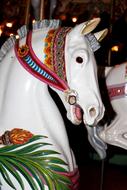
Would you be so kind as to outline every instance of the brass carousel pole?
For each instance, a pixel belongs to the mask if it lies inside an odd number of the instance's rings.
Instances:
[[[101,173],[100,186],[100,190],[103,190],[104,188],[104,179],[105,165],[105,160],[103,159],[101,163]],[[111,12],[110,17],[110,21],[111,23],[109,29],[109,34],[113,33],[112,32],[112,24],[114,16],[114,10],[115,0],[111,0],[111,9],[110,14]],[[108,66],[111,66],[111,49],[110,47],[108,54]]]
[[[40,20],[43,20],[44,18],[44,0],[40,0],[40,15],[39,16]]]
[[[27,0],[27,3],[25,15],[25,25],[29,25],[29,20],[30,6],[31,0]]]
[[[110,20],[111,22],[109,30],[109,34],[111,34],[112,30],[112,25],[114,14],[114,10],[115,0],[111,0],[111,11]],[[109,49],[108,58],[108,66],[111,66],[111,49]]]

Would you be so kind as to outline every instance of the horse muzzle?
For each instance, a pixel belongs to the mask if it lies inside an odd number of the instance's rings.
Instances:
[[[93,126],[97,125],[98,122],[103,118],[104,114],[104,110],[105,111],[103,104],[102,106],[91,105],[93,106],[90,106],[86,109],[83,110],[83,114],[84,112],[83,116],[83,120],[85,125],[93,125]]]

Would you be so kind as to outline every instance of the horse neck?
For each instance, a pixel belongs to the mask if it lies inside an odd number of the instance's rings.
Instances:
[[[10,51],[10,54],[7,54],[4,59],[1,65],[0,75],[2,79],[1,82],[0,86],[2,86],[2,92],[0,96],[0,112],[2,113],[1,118],[5,112],[7,117],[7,115],[11,115],[9,117],[13,116],[15,112],[11,110],[13,106],[13,110],[19,110],[17,114],[16,112],[17,117],[21,118],[22,113],[21,113],[24,109],[26,113],[29,112],[34,115],[34,106],[38,107],[37,109],[39,110],[40,103],[41,105],[41,109],[46,107],[46,102],[51,102],[52,104],[52,99],[49,94],[48,91],[47,86],[48,85],[43,82],[40,81],[34,77],[23,68],[15,56],[14,49]],[[31,45],[34,52],[43,65],[43,62],[45,57],[43,52],[45,45],[44,40],[49,30],[49,29],[44,28],[46,29],[34,31],[32,34]],[[20,40],[19,45],[21,45],[25,44],[27,38],[23,38],[25,39]],[[5,67],[5,62],[9,63]],[[11,61],[10,62],[10,57],[12,57]],[[3,113],[3,109],[6,111],[4,112]]]
[[[4,113],[3,112],[3,109],[7,110],[10,104],[10,108],[11,110],[11,106],[16,109],[20,104],[20,108],[23,110],[24,104],[30,111],[33,101],[35,102],[38,100],[48,101],[49,95],[47,87],[48,86],[44,83],[35,78],[26,71],[20,64],[16,58],[14,54],[14,53],[13,49],[10,53],[12,57],[11,62],[9,58],[10,57],[9,54],[7,55],[1,63],[0,66],[0,85],[1,89],[0,98],[0,112]]]

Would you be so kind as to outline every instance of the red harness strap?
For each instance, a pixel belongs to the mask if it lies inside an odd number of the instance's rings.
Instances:
[[[108,91],[110,99],[112,100],[125,97],[127,94],[126,86],[127,84],[125,83],[116,85],[108,86]]]

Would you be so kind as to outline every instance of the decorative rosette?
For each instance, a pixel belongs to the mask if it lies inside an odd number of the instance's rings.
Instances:
[[[65,91],[64,90],[65,96],[65,98],[66,102],[67,102],[71,105],[73,105],[77,103],[77,92],[74,90],[69,89]]]
[[[26,45],[21,45],[23,46],[19,47],[18,52],[18,56],[20,57],[24,57],[28,54],[29,50],[29,47],[25,44]]]

